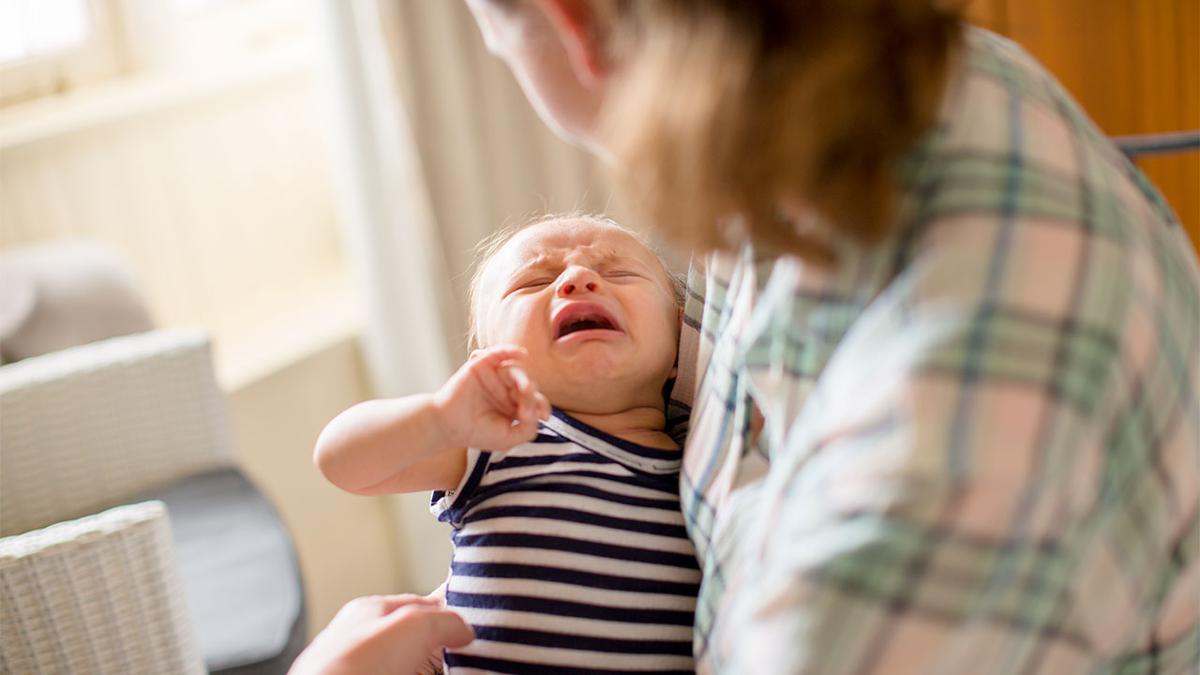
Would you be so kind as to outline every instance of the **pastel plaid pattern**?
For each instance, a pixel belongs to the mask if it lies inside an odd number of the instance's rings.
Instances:
[[[681,485],[683,512],[705,572],[697,609],[696,648],[701,672],[1027,674],[1197,672],[1200,647],[1200,275],[1192,248],[1162,198],[1089,121],[1059,85],[1013,43],[969,28],[965,54],[936,127],[908,157],[902,171],[906,195],[901,226],[892,240],[827,273],[748,247],[692,265],[674,413],[692,411]]]

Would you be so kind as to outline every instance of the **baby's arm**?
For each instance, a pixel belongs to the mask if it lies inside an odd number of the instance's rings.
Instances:
[[[436,489],[449,489],[455,486],[465,466],[465,451],[455,449],[435,404],[433,395],[421,394],[402,398],[365,401],[346,410],[328,424],[318,438],[314,460],[329,482],[350,492],[366,495]]]
[[[549,416],[549,405],[518,366],[526,352],[517,347],[496,347],[476,353],[437,393],[362,402],[341,413],[325,427],[318,439],[314,455],[315,462],[328,480],[347,491],[367,495],[455,488],[466,467],[466,446],[502,451],[536,436],[537,418]]]

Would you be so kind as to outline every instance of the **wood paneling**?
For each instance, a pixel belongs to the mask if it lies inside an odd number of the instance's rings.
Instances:
[[[1114,135],[1175,131],[1200,128],[1200,2],[1189,0],[975,0],[969,6],[970,20],[1018,41],[1053,72],[1105,132]],[[1200,151],[1143,160],[1140,165],[1166,196],[1200,251]]]

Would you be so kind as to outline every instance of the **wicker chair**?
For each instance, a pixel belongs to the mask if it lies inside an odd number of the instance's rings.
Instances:
[[[228,408],[213,375],[207,336],[195,331],[154,331],[75,347],[0,367],[0,537],[0,613],[0,672],[91,673],[283,673],[303,644],[306,631],[301,581],[290,539],[270,504],[234,466]]]
[[[152,501],[115,508],[95,515],[0,540],[0,673],[205,673],[177,572],[165,508],[161,502]]]

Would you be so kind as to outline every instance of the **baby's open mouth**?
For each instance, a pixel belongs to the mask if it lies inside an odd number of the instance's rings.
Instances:
[[[619,324],[613,316],[601,306],[593,303],[582,303],[574,305],[569,305],[560,310],[554,321],[554,336],[556,340],[571,334],[591,330],[603,330],[623,332]]]

